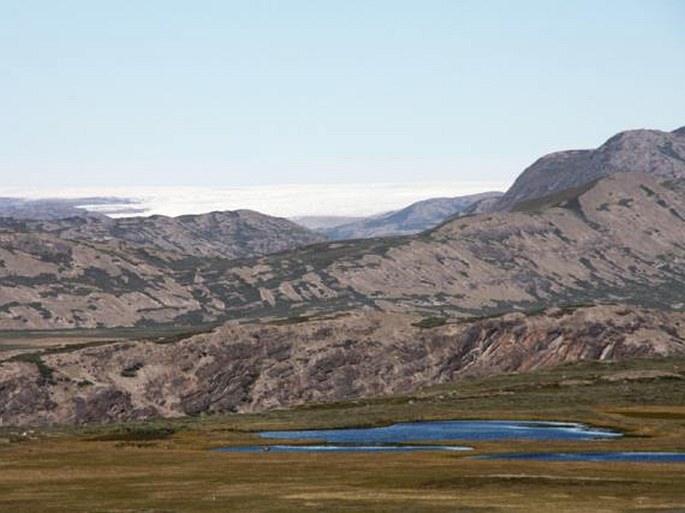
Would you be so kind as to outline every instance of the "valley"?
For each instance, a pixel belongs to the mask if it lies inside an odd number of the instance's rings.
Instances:
[[[237,319],[295,317],[369,308],[382,311],[470,317],[519,310],[528,311],[549,305],[593,304],[597,302],[625,303],[649,308],[682,309],[682,290],[685,274],[682,242],[685,238],[685,187],[682,181],[662,183],[652,175],[624,172],[554,195],[519,204],[514,211],[459,217],[420,235],[319,243],[259,257],[232,259],[194,256],[116,239],[99,242],[61,237],[51,231],[8,228],[0,232],[0,328],[7,330],[160,326],[170,323],[178,327]]]
[[[1,1],[0,234],[0,513],[685,513],[685,118],[685,0],[540,2],[533,0],[101,2]]]
[[[173,217],[158,216],[111,219],[101,215],[83,215],[67,203],[39,218],[0,217],[0,507],[13,511],[127,512],[310,511],[438,512],[449,508],[466,512],[675,512],[685,508],[680,457],[685,451],[685,175],[680,165],[682,129],[673,132],[635,131],[620,133],[596,150],[566,152],[541,158],[503,195],[429,200],[371,220],[356,220],[331,238],[287,220],[245,210]],[[306,440],[259,436],[269,431],[387,427],[401,422],[476,421],[480,435],[432,439],[442,450],[426,450],[426,439],[403,438],[404,446],[316,452],[306,447]],[[528,439],[515,435],[531,422],[576,423],[617,433],[608,437]],[[488,420],[512,423],[513,435],[489,439],[483,435]],[[648,453],[669,453],[673,460],[638,461]]]

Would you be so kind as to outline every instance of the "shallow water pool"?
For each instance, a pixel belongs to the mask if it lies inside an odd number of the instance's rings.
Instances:
[[[443,450],[448,451],[472,450],[470,447],[440,444],[440,442],[500,440],[504,439],[547,440],[590,440],[609,439],[621,437],[621,433],[592,427],[577,423],[524,421],[428,421],[424,422],[399,423],[382,427],[321,430],[267,431],[258,434],[264,439],[310,441],[317,443],[309,445],[274,445],[220,448],[215,450],[223,452],[298,452],[302,453],[321,452],[403,452]],[[410,445],[422,443],[427,445]]]
[[[465,440],[490,440],[513,439],[540,440],[588,440],[620,438],[622,433],[592,427],[577,423],[522,421],[427,421],[425,422],[399,423],[383,427],[321,430],[281,431],[264,431],[258,436],[267,439],[313,440],[335,444],[391,444],[415,442],[431,442]]]
[[[327,453],[354,452],[370,453],[379,452],[409,452],[432,451],[469,451],[474,450],[470,447],[458,446],[441,446],[437,445],[411,446],[378,445],[372,446],[341,445],[271,445],[267,446],[254,446],[230,447],[215,449],[215,451],[222,452],[252,453],[269,452],[310,453],[322,452]]]
[[[521,459],[545,461],[588,462],[642,462],[665,463],[685,463],[685,452],[617,452],[595,452],[561,453],[525,453],[493,455],[474,457],[474,459]]]

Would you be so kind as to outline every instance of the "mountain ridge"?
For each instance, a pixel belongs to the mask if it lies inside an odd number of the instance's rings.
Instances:
[[[606,177],[570,194],[531,206],[526,210],[459,217],[420,235],[319,243],[265,256],[232,260],[193,256],[138,247],[124,241],[85,242],[62,239],[53,234],[0,232],[0,329],[126,326],[172,323],[186,325],[242,318],[290,317],[366,307],[386,311],[447,314],[466,317],[545,306],[590,302],[626,302],[647,307],[682,308],[685,276],[685,181],[662,185],[655,175],[623,173]]]
[[[638,172],[651,173],[668,179],[685,178],[685,126],[670,132],[642,129],[623,131],[613,136],[596,149],[559,151],[541,157],[522,172],[500,200],[491,207],[491,211],[510,210],[517,202],[544,196],[565,189],[579,186],[590,181],[616,173],[629,172]]]
[[[565,310],[554,309],[532,315],[517,313],[424,329],[416,326],[416,317],[359,310],[342,317],[284,325],[228,323],[211,331],[182,339],[100,344],[92,347],[57,350],[39,357],[0,361],[0,424],[23,424],[115,422],[165,417],[236,412],[258,412],[314,402],[326,402],[411,393],[420,387],[458,381],[470,377],[549,368],[567,362],[581,360],[618,361],[638,357],[661,357],[685,354],[685,312],[659,312],[620,306],[598,306]],[[685,379],[685,375],[670,373],[665,379]],[[656,379],[661,376],[649,375],[645,379]]]
[[[231,258],[239,258],[262,255],[290,249],[294,247],[324,241],[324,237],[285,219],[266,215],[252,210],[243,209],[232,211],[215,211],[203,214],[192,214],[173,217],[160,215],[140,217],[125,217],[114,219],[103,216],[75,216],[52,220],[23,220],[18,223],[10,219],[0,219],[0,227],[23,226],[24,231],[50,233],[66,240],[90,242],[120,240],[140,247],[179,253],[189,256]]]
[[[495,192],[484,192],[476,194],[454,197],[431,198],[413,203],[399,210],[373,216],[357,221],[320,230],[331,240],[340,240],[416,234],[434,227],[448,219],[464,212],[478,202],[499,197],[503,193]]]

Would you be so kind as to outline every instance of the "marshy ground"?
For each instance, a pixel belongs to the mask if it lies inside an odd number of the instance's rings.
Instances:
[[[566,365],[550,371],[476,379],[422,390],[407,396],[319,405],[257,415],[236,415],[178,419],[126,425],[31,429],[3,428],[0,432],[0,511],[17,512],[179,513],[184,512],[503,512],[685,512],[685,468],[683,464],[564,462],[469,459],[472,455],[509,452],[615,450],[685,451],[685,359],[670,358],[613,364],[585,363]],[[579,421],[622,430],[629,435],[620,439],[596,441],[497,441],[470,443],[477,450],[469,452],[291,454],[287,453],[219,453],[208,450],[220,446],[265,444],[255,433],[261,430],[383,425],[399,421],[467,418]]]

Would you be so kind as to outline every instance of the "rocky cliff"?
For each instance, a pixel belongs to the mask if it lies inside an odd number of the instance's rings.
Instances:
[[[422,386],[453,381],[468,376],[537,369],[577,360],[619,360],[631,358],[685,354],[685,314],[638,310],[624,306],[599,307],[570,310],[553,309],[533,315],[513,314],[466,323],[452,321],[429,330],[415,326],[416,317],[360,311],[340,318],[285,325],[261,324],[227,324],[211,332],[176,341],[146,341],[111,344],[73,350],[65,349],[35,358],[0,362],[0,424],[73,423],[112,421],[206,413],[259,411],[315,401],[330,401],[410,392]]]

